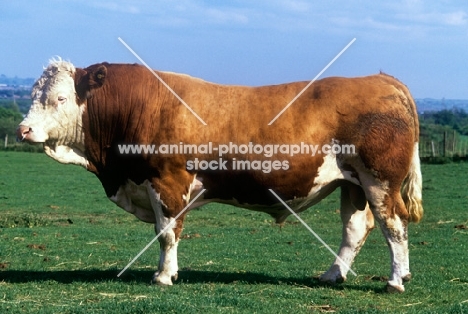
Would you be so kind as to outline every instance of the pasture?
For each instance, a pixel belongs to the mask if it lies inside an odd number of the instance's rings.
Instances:
[[[352,268],[358,276],[348,275],[348,281],[341,285],[329,286],[322,284],[315,278],[328,269],[334,257],[292,216],[282,227],[276,225],[268,215],[213,203],[188,213],[182,240],[179,246],[179,280],[171,287],[152,286],[149,282],[158,262],[158,244],[153,245],[120,279],[116,275],[154,236],[153,226],[139,221],[110,202],[97,178],[79,167],[59,164],[43,154],[12,152],[0,152],[0,313],[300,313],[355,313],[359,312],[380,313],[468,313],[468,167],[468,163],[453,163],[441,165],[423,165],[425,215],[421,223],[409,226],[410,263],[413,280],[406,284],[405,294],[386,294],[384,288],[389,271],[389,251],[378,228],[372,232]],[[300,215],[335,251],[340,246],[341,230],[338,193],[335,193]]]

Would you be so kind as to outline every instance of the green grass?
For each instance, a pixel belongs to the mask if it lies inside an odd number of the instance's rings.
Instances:
[[[468,313],[468,229],[468,193],[468,164],[423,165],[425,217],[421,223],[410,225],[410,258],[413,280],[407,284],[405,294],[393,295],[384,292],[385,277],[389,275],[389,252],[380,231],[374,230],[352,267],[358,277],[349,274],[346,284],[334,286],[321,285],[315,278],[327,269],[334,258],[294,217],[290,217],[281,229],[268,215],[213,203],[189,213],[185,223],[184,238],[179,245],[179,279],[172,288],[148,285],[158,261],[158,245],[153,245],[120,279],[116,275],[154,236],[153,227],[137,220],[106,199],[102,186],[94,176],[79,167],[59,164],[42,154],[0,152],[0,313],[301,313],[358,312],[381,313]],[[334,194],[300,215],[333,249],[338,250],[341,233],[338,196]]]

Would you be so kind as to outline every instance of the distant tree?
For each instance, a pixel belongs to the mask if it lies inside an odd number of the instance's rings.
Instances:
[[[445,125],[454,127],[456,121],[454,113],[450,110],[444,109],[434,114],[434,120],[435,124]]]
[[[16,129],[18,125],[22,120],[23,118],[22,114],[17,111],[0,107],[0,136],[1,138],[6,137],[4,136],[8,134],[10,136],[14,137],[16,133]]]
[[[14,91],[10,89],[6,89],[4,90],[0,90],[0,96],[6,98],[12,98],[14,94]]]
[[[0,106],[6,109],[8,109],[15,112],[20,112],[20,109],[17,102],[16,101],[12,101],[8,100],[9,101],[2,101],[0,104]]]
[[[468,114],[464,109],[460,108],[454,108],[453,111],[454,115],[460,119],[466,119],[468,118]]]

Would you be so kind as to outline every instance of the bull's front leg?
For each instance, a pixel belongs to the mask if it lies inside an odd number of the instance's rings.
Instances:
[[[154,213],[156,218],[155,229],[156,234],[159,235],[158,240],[160,244],[160,257],[158,271],[154,274],[151,282],[155,284],[166,285],[172,285],[177,278],[178,274],[178,269],[177,250],[180,232],[177,231],[182,229],[182,218],[177,221],[171,217],[166,217],[163,210],[163,206],[158,194],[154,191],[152,187],[148,187]]]
[[[171,226],[167,231],[163,232],[159,237],[158,240],[160,244],[160,258],[159,262],[158,271],[154,274],[151,282],[155,284],[166,285],[172,285],[173,281],[177,280],[178,272],[177,250],[178,244],[178,240],[175,236],[175,232],[173,230]],[[160,225],[155,223],[155,231],[157,235],[168,225],[172,223],[173,224],[175,220],[164,217]]]

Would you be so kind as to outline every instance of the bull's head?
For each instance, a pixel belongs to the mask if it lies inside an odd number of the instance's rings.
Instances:
[[[41,76],[34,84],[31,95],[32,105],[26,117],[20,124],[17,130],[17,137],[19,141],[25,141],[31,143],[43,143],[46,154],[63,163],[73,163],[85,166],[86,162],[84,155],[84,134],[82,124],[82,117],[86,107],[86,98],[90,90],[104,85],[107,70],[103,65],[90,72],[82,69],[76,69],[71,63],[60,60],[52,60]]]

